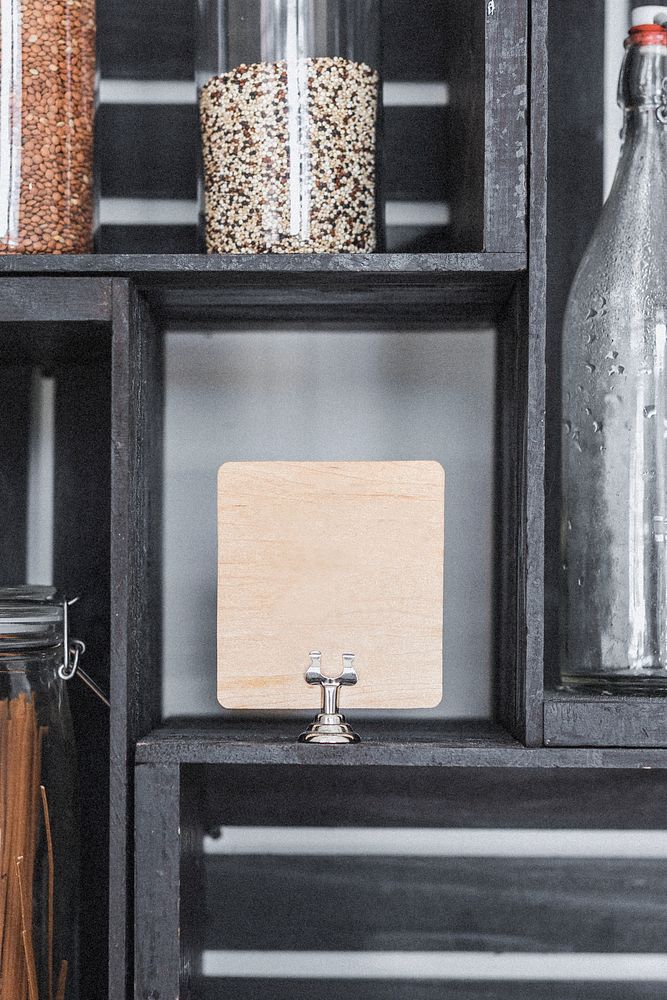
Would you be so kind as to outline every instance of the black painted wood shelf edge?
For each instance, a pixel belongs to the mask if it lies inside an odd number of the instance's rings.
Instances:
[[[363,275],[368,274],[398,277],[414,274],[445,274],[449,272],[517,274],[525,270],[527,262],[525,253],[391,253],[387,254],[315,254],[217,255],[195,254],[149,254],[33,255],[0,255],[0,274],[50,275],[169,276],[175,277],[202,274],[227,274],[231,273],[274,274],[290,273],[323,275],[348,272]]]
[[[135,763],[154,765],[209,764],[352,766],[384,766],[472,768],[588,768],[667,769],[667,750],[658,748],[526,747],[511,738],[502,728],[490,723],[485,727],[471,729],[468,738],[464,727],[458,732],[448,732],[445,725],[441,739],[432,726],[421,734],[417,725],[412,726],[411,739],[407,735],[407,729],[390,731],[387,736],[377,735],[379,728],[356,723],[356,728],[362,732],[362,744],[346,747],[316,747],[297,744],[299,722],[273,724],[212,722],[195,718],[190,726],[160,727],[138,741]]]
[[[651,696],[626,695],[604,692],[586,694],[568,691],[548,692],[544,704],[544,741],[547,746],[558,747],[582,746],[605,747],[621,746],[638,747],[667,747],[667,696],[658,692]]]

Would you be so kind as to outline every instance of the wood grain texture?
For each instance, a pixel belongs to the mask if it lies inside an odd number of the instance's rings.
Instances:
[[[134,995],[137,999],[180,996],[181,968],[179,939],[181,886],[180,879],[181,846],[180,829],[180,776],[178,766],[137,767],[135,778],[135,818],[136,888],[134,917],[135,937]]]
[[[35,277],[29,277],[20,282],[4,277],[0,281],[0,323],[38,323],[109,322],[111,318],[111,284],[110,280],[72,277],[58,281],[51,281]]]
[[[500,981],[496,982],[363,980],[271,980],[270,987],[271,1000],[336,1000],[351,996],[358,1000],[664,1000],[664,986],[663,982],[619,983]],[[238,1000],[267,1000],[267,981],[262,979],[211,979],[198,981],[196,994],[197,1000],[218,1000],[228,997]]]
[[[218,475],[218,699],[230,709],[289,709],[319,707],[320,689],[303,681],[310,650],[322,652],[322,669],[330,675],[340,674],[342,652],[353,652],[360,682],[342,692],[343,707],[386,708],[430,707],[438,704],[442,696],[443,566],[444,554],[444,470],[436,462],[227,462]]]
[[[591,0],[583,5],[574,0],[550,4],[549,25],[550,45],[548,103],[548,255],[546,364],[548,373],[546,385],[546,411],[545,626],[547,641],[545,645],[545,673],[550,687],[559,682],[559,631],[561,560],[560,470],[561,460],[561,346],[562,322],[569,289],[602,208],[604,130],[602,126],[605,52],[603,46],[590,46],[590,37],[602,37],[605,23],[606,0]]]
[[[429,322],[444,326],[492,323],[509,298],[514,284],[527,265],[524,254],[397,253],[393,254],[316,255],[221,255],[187,254],[144,255],[30,256],[0,256],[0,271],[13,275],[109,275],[133,279],[160,320],[198,324],[219,323],[333,322],[364,322],[386,325]]]
[[[527,69],[527,5],[523,2],[479,5],[486,8],[485,70],[484,213],[484,250],[521,251],[526,247],[526,207],[528,144],[526,115],[528,102]]]
[[[373,766],[392,767],[547,769],[662,769],[667,767],[667,752],[663,749],[525,747],[497,726],[464,720],[457,725],[446,722],[432,724],[410,721],[357,721],[353,711],[348,717],[361,731],[363,742],[352,747],[321,747],[302,745],[295,742],[301,723],[307,716],[294,717],[289,721],[276,722],[265,717],[251,717],[243,722],[224,720],[189,720],[189,725],[159,728],[137,742],[137,760],[144,762],[173,762],[211,764],[294,764],[349,768]]]
[[[156,334],[145,299],[124,278],[113,281],[111,449],[111,651],[110,890],[110,1000],[126,1000],[132,969],[132,918],[133,868],[132,863],[133,769],[135,741],[157,724],[160,708],[160,564],[159,553],[161,478],[161,340]]]
[[[507,307],[500,316],[496,358],[496,422],[495,431],[496,501],[494,530],[497,557],[494,566],[494,601],[496,625],[494,637],[494,706],[496,717],[521,741],[526,725],[526,583],[525,576],[526,530],[523,496],[526,473],[525,439],[527,382],[526,369],[527,342],[524,335],[525,319],[525,284],[517,286]]]
[[[331,951],[372,951],[617,952],[663,953],[664,949],[664,922],[667,917],[667,867],[663,859],[605,859],[380,857],[242,856],[208,855],[205,864],[205,905],[201,912],[201,945],[206,949],[279,950],[317,950],[324,946]],[[363,901],[360,907],[321,905],[333,892],[338,900]]]
[[[113,277],[134,276],[143,286],[162,281],[197,280],[198,276],[217,277],[236,274],[250,275],[279,274],[286,280],[292,275],[336,276],[339,281],[342,275],[357,275],[381,282],[402,282],[446,279],[451,274],[464,274],[479,281],[492,276],[517,275],[526,269],[526,255],[522,253],[453,252],[449,253],[403,254],[293,254],[242,255],[170,254],[142,255],[0,255],[0,275],[55,275],[63,277],[97,275],[108,275]],[[0,291],[11,290],[12,286],[1,284]],[[44,317],[49,318],[48,303],[44,308]],[[62,302],[62,293],[57,291],[57,301]]]
[[[544,737],[547,746],[636,747],[667,747],[667,699],[661,696],[649,697],[617,696],[601,694],[594,696],[553,694],[548,697],[544,704]]]
[[[664,804],[667,793],[667,769],[635,769],[608,767],[460,767],[352,766],[328,767],[324,780],[319,766],[271,765],[184,765],[188,781],[201,782],[203,787],[202,824],[213,832],[222,825],[261,826],[339,826],[516,829],[624,829],[664,830]],[[323,779],[326,783],[326,795],[322,794]]]
[[[528,222],[531,266],[522,303],[523,314],[522,328],[527,338],[526,387],[525,466],[524,489],[518,507],[520,517],[525,524],[525,582],[526,662],[524,680],[525,723],[521,736],[528,745],[541,745],[543,741],[543,721],[541,709],[544,685],[544,646],[545,417],[546,370],[545,355],[546,324],[547,166],[547,132],[548,54],[547,44],[549,5],[540,0],[530,0],[530,74],[529,78],[530,106],[529,131],[530,136]]]
[[[109,577],[110,532],[110,343],[105,338],[106,354],[92,363],[59,365],[56,372],[53,581],[62,595],[81,597],[71,612],[71,632],[86,642],[83,666],[107,693],[109,689],[110,582]],[[81,884],[87,887],[80,900],[80,949],[86,960],[81,963],[80,996],[103,997],[107,991],[108,969],[108,871],[102,860],[109,856],[109,712],[87,687],[75,680],[68,685],[78,758],[81,845]]]

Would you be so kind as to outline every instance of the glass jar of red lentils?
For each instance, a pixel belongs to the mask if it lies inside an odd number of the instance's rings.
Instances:
[[[0,14],[0,253],[83,253],[92,251],[94,206],[93,187],[93,129],[95,98],[95,0],[2,0]]]
[[[378,249],[379,227],[377,172],[380,95],[380,0],[199,0],[199,31],[197,77],[202,147],[202,227],[208,252],[228,253],[307,252],[336,253],[372,252]]]

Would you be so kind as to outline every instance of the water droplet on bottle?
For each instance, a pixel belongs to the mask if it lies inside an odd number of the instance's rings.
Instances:
[[[577,586],[580,587],[583,585],[583,579],[582,577],[578,577],[577,580]]]
[[[653,405],[644,407],[643,413],[645,418],[649,419],[653,418],[656,414],[656,409],[655,405]]]
[[[594,373],[596,369],[594,364],[589,363],[585,363],[584,367],[588,373]]]
[[[585,413],[589,416],[591,415],[592,411],[590,408],[589,406],[585,407]]]
[[[569,435],[571,431],[571,426],[572,428],[571,422],[568,420],[564,420],[563,423],[563,427],[565,431],[566,434]]]
[[[571,519],[568,519],[567,522],[567,527],[568,531],[572,531],[572,523]]]
[[[589,345],[593,343],[597,340],[597,336],[594,332],[590,332],[587,337],[586,341],[586,345]]]
[[[612,350],[604,357],[609,360],[615,360],[618,356],[618,351],[614,351]]]
[[[591,321],[593,319],[597,316],[597,310],[596,310],[591,307],[586,317],[586,321]]]
[[[600,433],[602,429],[602,422],[598,421],[593,421],[593,427],[594,433]]]
[[[624,374],[625,370],[624,365],[613,365],[610,369],[608,373],[609,376],[620,375]]]

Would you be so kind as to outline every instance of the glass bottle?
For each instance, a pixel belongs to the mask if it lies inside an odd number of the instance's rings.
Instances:
[[[278,252],[372,252],[378,241],[376,166],[380,80],[380,0],[199,0],[199,40],[197,50],[197,72],[203,164],[203,224],[208,252],[253,253]]]
[[[76,767],[73,733],[65,683],[58,674],[64,660],[64,610],[51,588],[0,588],[0,996],[9,1000],[73,1000],[77,999],[78,819],[76,804]]]
[[[620,79],[619,102],[624,109],[623,147],[613,187],[573,283],[566,312],[563,339],[562,440],[563,540],[562,677],[565,682],[642,690],[667,683],[667,252],[667,30],[655,23],[639,23],[630,30]],[[636,20],[643,20],[648,9],[644,7]]]
[[[92,251],[94,218],[93,175],[93,130],[95,95],[95,0],[4,0],[0,5],[0,253],[84,253]]]

